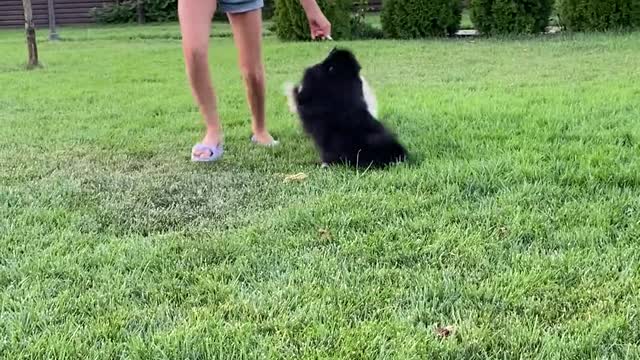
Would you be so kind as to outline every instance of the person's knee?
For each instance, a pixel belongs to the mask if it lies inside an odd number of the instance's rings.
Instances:
[[[246,81],[253,84],[259,84],[264,82],[264,71],[262,66],[242,66],[241,69],[242,75],[245,80]]]
[[[206,46],[198,46],[186,45],[184,48],[184,54],[186,62],[192,67],[208,63],[208,50]]]

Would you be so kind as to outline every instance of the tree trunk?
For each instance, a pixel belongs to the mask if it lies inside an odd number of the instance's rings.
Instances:
[[[25,20],[25,28],[28,51],[28,68],[31,69],[37,67],[39,64],[37,47],[35,26],[34,26],[31,0],[22,0],[23,4]]]

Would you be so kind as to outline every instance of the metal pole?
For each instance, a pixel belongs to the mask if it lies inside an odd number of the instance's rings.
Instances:
[[[51,41],[55,41],[60,39],[60,38],[56,31],[55,7],[54,1],[55,0],[48,0],[48,9],[49,31],[49,40]]]
[[[143,3],[144,0],[137,0],[137,7],[136,5],[137,11],[137,18],[138,24],[144,24],[145,22],[144,6]]]

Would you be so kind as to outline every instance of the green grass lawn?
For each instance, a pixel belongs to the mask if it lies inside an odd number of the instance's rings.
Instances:
[[[380,100],[381,118],[395,130],[417,160],[385,171],[357,172],[342,168],[323,170],[316,166],[317,154],[286,107],[280,88],[284,80],[297,80],[304,66],[321,59],[335,43],[281,43],[269,36],[265,41],[270,127],[283,144],[277,149],[256,148],[249,143],[249,117],[231,38],[213,38],[211,61],[226,133],[226,155],[220,163],[200,166],[189,161],[190,148],[201,136],[202,126],[186,84],[179,43],[175,26],[61,30],[64,42],[39,44],[43,69],[24,72],[25,49],[20,31],[0,32],[0,359],[154,359],[257,358],[540,359],[640,358],[640,34],[566,36],[506,41],[491,40],[343,42],[357,53]],[[309,176],[303,182],[283,182],[286,175],[302,172]],[[439,338],[436,326],[455,326],[452,336]]]

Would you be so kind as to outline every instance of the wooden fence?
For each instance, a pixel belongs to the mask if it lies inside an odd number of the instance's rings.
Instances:
[[[367,3],[367,10],[370,11],[380,11],[382,8],[382,1],[384,0],[368,0]]]
[[[90,14],[90,10],[97,7],[101,7],[106,4],[115,3],[117,0],[54,0],[56,21],[56,25],[80,25],[93,23],[94,21]],[[16,27],[24,27],[24,17],[23,13],[22,0],[0,0],[0,28]],[[34,20],[37,28],[43,28],[48,26],[48,0],[32,0]],[[382,6],[382,0],[368,0],[367,10],[372,11],[379,11]]]
[[[54,0],[55,7],[56,25],[76,25],[93,23],[94,21],[90,14],[92,8],[100,7],[104,4],[114,3],[116,0]],[[24,15],[23,11],[22,0],[0,0],[0,28],[13,27],[20,27],[24,26]],[[36,27],[41,28],[48,26],[48,0],[32,0],[33,14]]]

